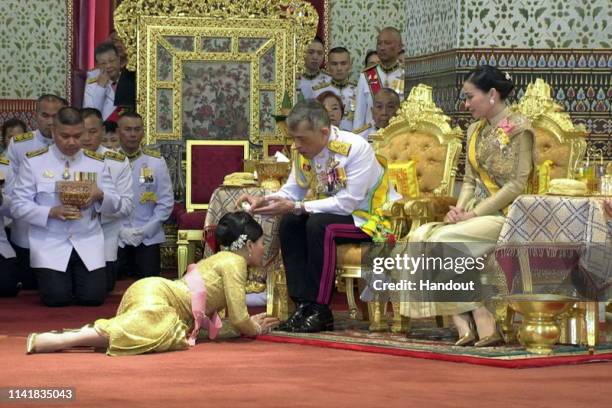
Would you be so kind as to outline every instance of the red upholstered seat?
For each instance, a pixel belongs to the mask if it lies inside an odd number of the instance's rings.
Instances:
[[[243,164],[245,153],[244,145],[233,145],[195,144],[190,146],[191,152],[191,195],[190,204],[208,204],[214,190],[221,185],[225,176],[234,172],[239,172],[243,170]]]
[[[267,150],[266,152],[267,156],[274,156],[276,152],[282,152],[282,151],[285,146],[282,144],[268,144],[267,146]]]
[[[206,210],[198,210],[196,211],[183,213],[178,219],[178,230],[198,230],[203,229],[206,215]]]
[[[181,212],[180,207],[175,211],[178,226],[177,249],[177,255],[179,278],[185,271],[188,264],[194,262],[195,244],[205,239],[208,244],[215,252],[214,233],[203,231],[207,209],[213,192],[222,184],[225,176],[232,173],[244,171],[244,159],[248,159],[249,141],[194,140],[188,140],[187,145],[187,182],[185,212]]]

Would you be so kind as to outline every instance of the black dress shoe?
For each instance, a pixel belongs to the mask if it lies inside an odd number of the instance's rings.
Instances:
[[[294,328],[293,332],[306,333],[315,333],[323,331],[333,331],[334,327],[333,318],[333,314],[327,305],[316,304],[316,305],[311,306],[310,311],[305,317],[300,326]]]
[[[308,311],[310,304],[306,302],[302,302],[297,304],[294,312],[288,319],[277,326],[274,330],[281,331],[292,332],[303,323],[304,318]]]

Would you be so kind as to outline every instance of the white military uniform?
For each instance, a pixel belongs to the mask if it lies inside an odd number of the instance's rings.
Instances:
[[[340,130],[352,131],[355,111],[356,107],[356,84],[347,80],[345,83],[338,83],[332,79],[331,81],[324,83],[313,88],[313,97],[316,98],[323,93],[329,91],[341,97],[344,107],[343,116],[340,125]]]
[[[353,133],[357,134],[363,138],[365,140],[370,142],[369,138],[371,134],[375,133],[378,129],[373,125],[371,124],[367,124],[358,129],[353,129]]]
[[[22,165],[14,187],[14,197],[11,204],[11,211],[15,219],[27,219],[31,226],[29,232],[31,268],[43,268],[66,272],[73,248],[89,271],[105,267],[103,231],[97,213],[110,214],[118,212],[120,199],[117,193],[109,171],[103,157],[91,152],[81,150],[72,157],[66,156],[53,144],[51,147],[30,153]],[[64,174],[69,174],[69,180],[74,180],[74,172],[82,172],[95,173],[98,187],[104,192],[104,200],[81,210],[81,219],[64,221],[49,218],[50,209],[61,204],[56,185],[57,181],[64,181]]]
[[[304,210],[309,213],[322,213],[344,215],[350,215],[356,210],[369,210],[370,200],[368,193],[376,188],[382,177],[384,170],[376,158],[373,150],[369,143],[362,138],[350,132],[342,131],[332,126],[328,144],[318,155],[311,160],[311,165],[319,178],[325,178],[330,162],[338,161],[338,167],[343,168],[346,174],[346,186],[340,189],[335,195],[320,199],[304,202]],[[309,188],[302,187],[298,184],[296,172],[296,163],[294,159],[292,170],[287,181],[278,192],[271,195],[285,198],[295,201],[303,200]],[[348,155],[338,154],[331,151],[329,147],[336,141],[349,146]],[[387,202],[402,198],[391,186],[387,193]],[[352,214],[356,226],[361,226],[365,220]]]
[[[14,137],[11,141],[8,148],[6,156],[9,160],[14,177],[18,176],[22,164],[26,159],[26,153],[47,147],[53,144],[53,139],[43,136],[39,130],[35,130]],[[28,239],[29,224],[26,220],[14,219],[11,225],[11,241],[16,245],[22,248],[29,248],[29,237]]]
[[[10,210],[10,206],[12,198],[12,188],[14,180],[13,173],[8,159],[0,157],[0,179],[4,179],[4,185],[1,190],[2,198],[0,205],[0,255],[7,259],[16,257],[16,253],[8,241],[4,227],[4,217],[11,217]],[[5,271],[0,271],[1,274]]]
[[[138,150],[135,154],[129,155],[122,151],[120,152],[127,155],[130,160],[135,206],[131,216],[123,220],[123,228],[141,228],[144,234],[143,243],[147,246],[164,243],[165,236],[162,224],[170,217],[174,204],[174,198],[171,180],[165,160],[158,151],[146,148]],[[122,248],[127,244],[119,238],[119,244]],[[145,177],[147,171],[150,172],[151,177]]]
[[[134,209],[134,196],[132,174],[130,163],[126,156],[100,145],[96,152],[105,158],[110,174],[120,198],[120,204],[119,209],[116,213],[107,215],[101,215],[101,221],[104,235],[105,247],[105,258],[106,262],[115,262],[117,259],[117,255],[119,243],[119,232],[123,224],[131,215]]]
[[[353,125],[353,129],[358,129],[369,123],[373,124],[372,112],[373,100],[373,95],[371,94],[370,85],[365,73],[373,67],[367,67],[360,75],[357,87],[356,108]],[[397,92],[401,102],[404,98],[404,70],[399,63],[393,71],[387,72],[379,65],[375,66],[378,77],[382,88],[390,88]]]
[[[298,83],[298,92],[302,95],[304,99],[314,99],[314,88],[331,81],[331,76],[324,71],[320,70],[314,77],[305,73],[301,74]]]
[[[116,109],[114,101],[115,101],[115,88],[110,80],[104,87],[100,86],[97,82],[99,76],[95,75],[88,78],[84,93],[83,104],[83,108],[93,108],[97,109],[101,112],[103,120],[106,120]],[[115,83],[115,86],[118,82],[118,79]]]

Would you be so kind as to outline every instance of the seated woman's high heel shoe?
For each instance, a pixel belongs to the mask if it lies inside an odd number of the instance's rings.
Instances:
[[[466,346],[473,345],[476,340],[476,336],[475,332],[471,329],[469,331],[464,334],[460,339],[455,342],[455,346]]]
[[[504,340],[503,338],[497,329],[496,329],[494,333],[481,339],[474,344],[475,347],[489,347],[501,344],[505,341]]]

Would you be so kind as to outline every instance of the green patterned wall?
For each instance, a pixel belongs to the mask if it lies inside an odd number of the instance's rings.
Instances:
[[[393,26],[402,31],[406,24],[406,0],[330,0],[330,34],[331,40],[330,47],[343,46],[350,50],[353,61],[353,72],[352,79],[356,81],[360,72],[363,68],[363,61],[368,50],[375,49],[378,30],[388,26]]]
[[[2,64],[0,71],[0,99],[36,99],[41,93],[57,93],[68,98],[69,88],[69,77],[71,48],[66,45],[71,34],[69,20],[71,0],[10,0],[0,0],[0,60]]]

